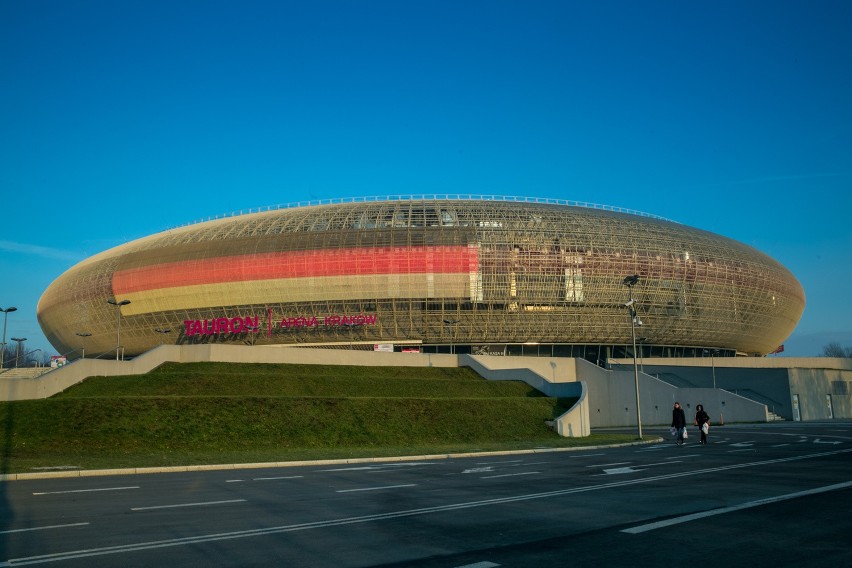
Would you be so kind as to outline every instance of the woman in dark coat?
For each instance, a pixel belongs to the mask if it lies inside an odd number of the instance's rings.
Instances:
[[[700,435],[700,444],[706,445],[707,441],[707,434],[705,431],[704,425],[707,424],[709,430],[709,416],[704,410],[703,405],[700,404],[696,406],[695,425],[699,427]]]
[[[675,402],[674,404],[672,422],[671,427],[676,429],[677,441],[677,445],[684,445],[683,437],[686,424],[685,414],[679,403]]]

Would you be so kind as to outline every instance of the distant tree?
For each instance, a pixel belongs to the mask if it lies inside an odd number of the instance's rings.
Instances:
[[[7,342],[3,355],[3,368],[8,369],[18,367],[49,366],[51,360],[49,353],[45,353],[43,349],[27,350],[26,345],[23,341],[20,347],[15,343]]]
[[[51,361],[51,354],[42,351],[37,353],[35,359],[40,366],[49,366]]]
[[[7,341],[7,344],[3,347],[2,360],[2,368],[7,369],[14,366],[15,356],[16,347],[14,343],[10,345]]]
[[[852,347],[843,347],[839,342],[831,342],[823,347],[822,357],[852,358]]]

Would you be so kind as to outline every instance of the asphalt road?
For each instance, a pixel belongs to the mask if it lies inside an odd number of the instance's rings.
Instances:
[[[709,446],[700,446],[694,437],[683,448],[668,442],[614,448],[381,463],[11,481],[0,483],[0,567],[47,564],[72,567],[226,566],[491,568],[501,566],[785,566],[852,566],[852,422],[722,426],[711,429]],[[646,429],[645,434],[669,435],[661,429]]]

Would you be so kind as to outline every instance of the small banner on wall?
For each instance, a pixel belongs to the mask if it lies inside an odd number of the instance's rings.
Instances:
[[[477,355],[502,356],[506,355],[506,346],[503,344],[490,344],[488,345],[474,345],[471,350],[472,354]]]

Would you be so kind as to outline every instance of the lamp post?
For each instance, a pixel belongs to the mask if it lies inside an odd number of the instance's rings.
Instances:
[[[86,332],[77,332],[76,335],[80,337],[81,337],[81,344],[82,358],[85,359],[85,338],[89,337],[93,334]]]
[[[443,321],[446,325],[450,326],[451,334],[450,342],[451,346],[451,350],[450,355],[454,354],[454,343],[455,327],[460,321],[456,319],[444,319]]]
[[[259,326],[249,325],[245,325],[243,328],[248,335],[248,339],[243,342],[253,347],[256,343],[257,337],[257,333],[259,329]],[[351,340],[350,342],[350,349],[351,347]]]
[[[716,381],[715,368],[714,355],[718,354],[719,349],[709,349],[704,351],[707,352],[709,351],[711,359],[712,378],[713,384],[713,388],[716,389]]]
[[[0,311],[4,312],[4,320],[2,340],[2,351],[0,351],[0,370],[4,369],[5,355],[5,349],[6,341],[5,343],[6,331],[6,324],[8,313],[16,311],[18,309],[15,307],[10,307],[6,309],[0,308]]]
[[[18,366],[18,361],[20,357],[21,344],[27,340],[27,338],[16,338],[14,337],[10,340],[17,342],[15,353],[15,368],[19,367]]]
[[[156,328],[154,331],[162,335],[165,339],[165,335],[171,332],[172,330],[168,328]],[[162,339],[161,341],[161,345],[163,343]]]
[[[644,346],[647,340],[647,337],[638,337],[639,347],[639,361],[640,371],[644,374],[644,366],[643,362],[644,350]]]
[[[118,301],[114,299],[109,299],[108,303],[116,307],[117,317],[117,338],[116,357],[116,361],[119,361],[120,345],[120,333],[121,311],[121,306],[127,305],[131,303],[130,300],[126,300]],[[120,358],[123,360],[123,357]]]
[[[638,436],[640,440],[642,437],[639,386],[639,378],[637,362],[636,341],[636,325],[642,325],[641,321],[638,317],[635,307],[635,302],[633,296],[633,287],[639,282],[639,275],[630,275],[623,278],[623,284],[628,287],[629,293],[629,300],[625,305],[628,309],[629,317],[630,315],[633,349],[634,373],[636,408]]]

